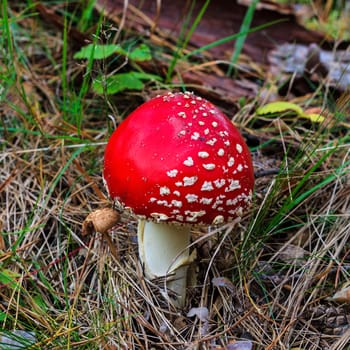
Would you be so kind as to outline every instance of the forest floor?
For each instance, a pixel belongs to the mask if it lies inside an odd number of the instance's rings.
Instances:
[[[333,1],[296,6],[264,1],[242,1],[228,5],[225,1],[179,2],[96,1],[17,3],[4,0],[1,5],[0,126],[0,342],[0,348],[17,349],[267,349],[310,350],[350,348],[350,67],[349,34],[350,12]],[[193,230],[193,239],[203,238],[191,247],[197,251],[185,307],[180,310],[167,302],[159,282],[145,278],[138,256],[136,218],[125,212],[107,233],[83,232],[82,226],[87,216],[96,209],[113,207],[102,181],[104,148],[113,130],[127,115],[144,101],[167,91],[192,91],[216,104],[241,131],[251,151],[256,178],[254,204],[238,225],[229,224],[218,228]]]

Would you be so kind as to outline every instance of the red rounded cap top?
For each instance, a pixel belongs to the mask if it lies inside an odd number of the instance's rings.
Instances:
[[[230,221],[242,214],[244,209],[251,203],[254,184],[253,166],[248,148],[239,132],[225,115],[211,103],[190,93],[170,93],[163,96],[158,96],[143,104],[128,116],[113,133],[107,145],[105,153],[103,177],[110,196],[135,213],[149,219],[190,224],[212,224]]]

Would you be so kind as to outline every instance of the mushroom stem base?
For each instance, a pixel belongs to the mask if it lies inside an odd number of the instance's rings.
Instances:
[[[187,271],[190,258],[189,257],[190,231],[191,227],[186,225],[182,226],[178,225],[172,225],[161,223],[156,223],[139,219],[138,230],[139,253],[141,261],[144,267],[146,276],[151,279],[166,276],[166,290],[171,290],[175,293],[175,297],[171,299],[175,306],[182,307],[184,304],[186,296]]]

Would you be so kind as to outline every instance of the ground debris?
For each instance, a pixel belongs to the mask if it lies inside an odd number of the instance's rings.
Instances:
[[[263,349],[338,350],[348,347],[350,337],[348,292],[345,288],[349,273],[349,202],[349,92],[333,95],[333,86],[329,79],[328,56],[323,64],[323,53],[329,54],[331,43],[321,34],[308,31],[296,21],[293,8],[260,0],[253,25],[278,18],[288,18],[288,27],[284,22],[248,36],[234,79],[225,73],[233,48],[233,41],[181,60],[169,82],[146,85],[142,91],[131,91],[105,96],[97,96],[88,88],[98,73],[109,75],[113,69],[134,69],[133,62],[94,62],[90,76],[84,65],[73,58],[76,49],[95,40],[100,44],[114,40],[119,44],[142,41],[148,44],[155,56],[149,61],[137,64],[137,68],[164,77],[178,45],[177,34],[188,9],[185,3],[155,1],[142,13],[134,6],[136,1],[109,1],[113,9],[123,9],[116,14],[110,8],[99,37],[93,37],[100,14],[91,9],[93,15],[85,30],[75,20],[89,11],[78,3],[59,2],[51,7],[28,8],[28,4],[8,3],[11,14],[7,43],[12,41],[14,62],[0,64],[8,74],[4,92],[5,105],[0,108],[0,225],[0,299],[0,320],[8,338],[13,330],[29,330],[49,348],[101,346],[112,349],[208,349],[212,350]],[[110,133],[132,109],[151,96],[179,87],[197,91],[230,112],[233,122],[240,128],[250,147],[256,172],[255,202],[250,213],[226,233],[218,227],[194,229],[192,243],[197,252],[186,307],[176,311],[162,296],[163,289],[145,277],[138,256],[136,218],[127,212],[117,214],[111,208],[95,211],[82,223],[89,212],[106,205],[101,174],[104,144]],[[237,32],[250,0],[241,0],[239,4],[219,0],[210,4],[210,18],[206,17],[183,51],[184,56],[208,43]],[[305,113],[324,116],[324,124],[289,114],[259,115],[256,110],[270,99],[287,101],[300,107]],[[269,55],[277,50],[276,45],[305,45],[307,58],[315,53],[317,60],[306,64],[294,57],[278,51],[276,63],[269,64]],[[295,75],[303,79],[303,90],[282,92],[278,85]],[[347,62],[346,46],[341,42],[342,61]],[[316,91],[305,85],[305,76],[316,86]],[[272,66],[279,68],[280,81],[271,72]],[[330,58],[335,65],[340,63],[335,56]],[[217,18],[219,10],[225,14],[221,20]],[[266,101],[262,89],[270,93]],[[205,1],[192,1],[199,7]],[[345,293],[345,299],[339,299],[339,292]],[[327,95],[327,87],[330,83],[331,93]]]
[[[308,308],[305,313],[305,318],[310,320],[313,326],[317,329],[324,332],[324,333],[333,335],[340,336],[346,333],[350,328],[350,309],[349,305],[333,306],[333,305],[324,303],[313,307]]]
[[[328,300],[335,302],[342,303],[350,303],[350,286],[348,285],[336,292],[335,294],[328,298]]]
[[[323,49],[315,43],[309,45],[284,43],[269,52],[269,61],[271,65],[271,70],[275,76],[280,76],[282,73],[287,74],[295,74],[297,78],[304,76],[309,77],[314,81],[321,81],[325,79],[327,85],[342,90],[346,90],[350,85],[350,70],[349,66],[350,58],[350,47],[346,50],[340,50],[328,51]]]
[[[295,42],[307,44],[314,43],[320,44],[325,41],[324,34],[309,30],[299,24],[297,18],[297,12],[293,7],[281,4],[267,7],[267,2],[263,2],[257,8],[251,27],[253,28],[269,22],[280,21],[263,30],[257,31],[248,35],[243,52],[257,62],[266,62],[266,52],[285,42]],[[126,14],[124,1],[98,0],[96,4],[97,8],[104,11],[108,17],[115,17],[125,13],[125,26],[131,26],[135,29],[150,33],[158,31],[162,33],[170,33],[175,37],[179,35],[188,8],[177,1],[163,2],[158,6],[151,0],[143,1],[141,5],[136,1],[129,1]],[[229,3],[223,0],[210,4],[201,21],[190,39],[190,44],[196,47],[200,47],[238,32],[243,18],[249,4],[245,1],[233,1]],[[232,41],[209,49],[214,58],[228,58],[232,47]],[[193,14],[197,15],[202,5],[199,1],[193,9]],[[143,17],[136,15],[142,13]],[[149,31],[152,27],[153,32]]]

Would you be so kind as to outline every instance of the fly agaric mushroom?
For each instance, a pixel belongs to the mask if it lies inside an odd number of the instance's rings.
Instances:
[[[148,278],[172,275],[167,286],[177,294],[174,304],[183,307],[186,290],[186,276],[189,257],[190,230],[193,225],[216,225],[231,221],[241,216],[252,200],[254,181],[253,167],[249,150],[239,132],[225,115],[210,102],[191,93],[169,93],[162,96],[158,96],[141,105],[124,120],[112,135],[105,150],[104,169],[103,177],[109,194],[121,207],[130,209],[139,219],[138,232],[139,254]]]

